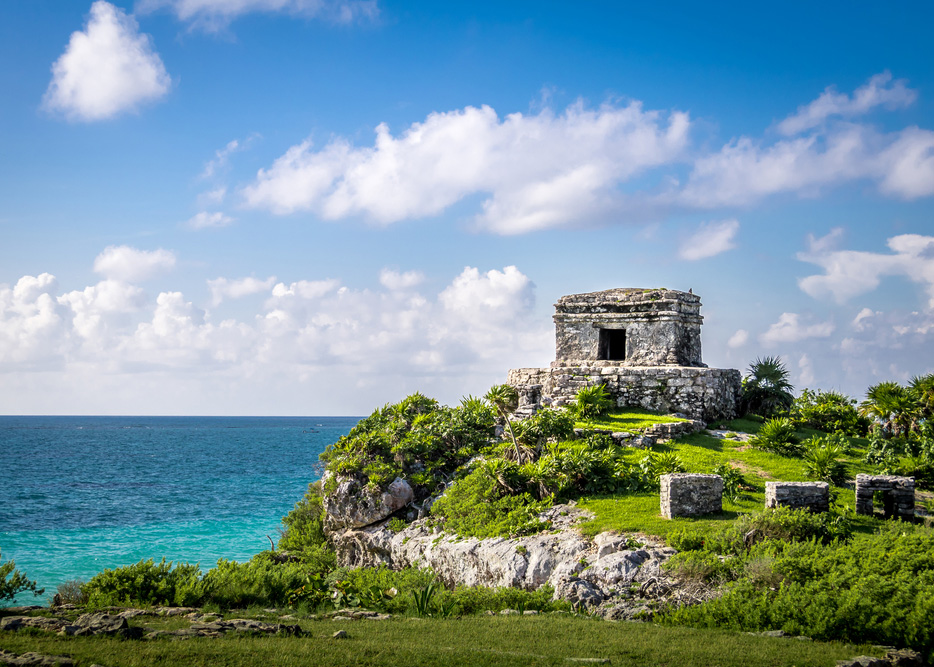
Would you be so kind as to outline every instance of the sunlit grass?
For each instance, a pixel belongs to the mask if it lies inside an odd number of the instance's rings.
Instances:
[[[608,430],[616,432],[627,432],[640,431],[658,423],[671,423],[685,421],[685,419],[669,416],[638,408],[617,408],[595,420],[575,423],[575,428]]]

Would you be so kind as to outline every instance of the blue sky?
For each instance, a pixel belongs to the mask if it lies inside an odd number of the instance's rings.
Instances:
[[[110,3],[30,1],[0,6],[0,413],[17,414],[360,414],[417,389],[450,403],[502,381],[509,367],[546,365],[553,357],[552,303],[563,294],[629,286],[692,289],[704,299],[704,359],[710,366],[744,368],[759,355],[781,355],[797,386],[842,390],[860,399],[868,384],[934,371],[934,49],[928,35],[934,12],[928,3],[789,3],[772,7],[733,3],[446,3],[333,0],[146,0]]]

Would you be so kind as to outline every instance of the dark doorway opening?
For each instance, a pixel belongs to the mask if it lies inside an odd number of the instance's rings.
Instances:
[[[626,359],[626,333],[625,329],[600,329],[599,338],[598,359],[603,360],[616,360],[621,361]]]

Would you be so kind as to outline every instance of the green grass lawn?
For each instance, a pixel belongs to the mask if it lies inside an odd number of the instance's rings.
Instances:
[[[727,463],[741,470],[746,483],[743,493],[735,502],[724,496],[722,513],[698,518],[678,518],[670,520],[661,518],[658,492],[628,493],[614,496],[582,499],[578,505],[595,513],[595,519],[582,525],[583,532],[591,536],[603,531],[635,532],[664,537],[674,530],[689,526],[700,531],[715,531],[741,514],[761,511],[764,507],[766,481],[808,481],[803,460],[758,450],[748,443],[733,439],[719,439],[703,433],[697,433],[653,447],[654,451],[675,453],[683,462],[688,472],[711,473],[718,464]],[[850,481],[859,473],[872,473],[872,467],[863,460],[868,440],[852,437],[853,451],[845,457]],[[855,507],[855,493],[852,483],[832,488],[837,507]],[[759,423],[751,420],[734,420],[724,425],[730,430],[741,431],[740,426],[758,430]],[[857,517],[855,528],[858,532],[871,531],[875,520],[868,517]],[[799,437],[806,438],[820,433],[807,429],[798,432]]]
[[[679,422],[688,420],[656,413],[639,408],[617,408],[595,420],[575,423],[575,428],[610,430],[616,432],[628,432],[641,431],[655,424]]]
[[[219,638],[139,641],[94,637],[62,637],[42,632],[0,632],[0,647],[17,653],[35,651],[46,654],[71,656],[80,667],[98,663],[106,666],[143,667],[154,665],[192,665],[216,667],[284,667],[346,665],[436,666],[441,665],[565,665],[607,660],[614,666],[691,665],[749,667],[787,665],[828,667],[840,660],[862,654],[881,655],[879,649],[838,643],[805,642],[793,639],[762,637],[727,631],[669,627],[639,623],[616,623],[567,615],[545,615],[533,617],[470,617],[459,619],[398,618],[386,621],[304,621],[300,623],[310,635],[304,638],[230,635]],[[345,639],[332,639],[332,633],[343,629],[350,635]]]

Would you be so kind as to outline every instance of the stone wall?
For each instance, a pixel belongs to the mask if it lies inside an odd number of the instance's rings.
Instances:
[[[778,482],[766,482],[765,503],[765,508],[788,507],[795,509],[806,508],[813,512],[829,512],[829,485],[825,482]]]
[[[888,475],[876,475],[858,474],[856,478],[856,514],[872,515],[874,510],[874,495],[877,490],[884,493],[883,510],[885,518],[898,518],[912,521],[914,517],[914,478]]]
[[[604,362],[590,362],[586,365],[570,367],[554,365],[550,368],[510,369],[506,382],[518,388],[520,395],[520,410],[537,407],[528,401],[533,397],[544,405],[561,406],[572,403],[577,392],[584,387],[603,383],[619,407],[640,407],[664,413],[680,413],[690,418],[708,422],[731,419],[736,417],[741,385],[741,376],[739,370],[690,367],[622,367]]]
[[[722,501],[723,481],[719,475],[705,474],[676,473],[661,475],[660,502],[661,515],[666,518],[697,516],[722,512]]]

